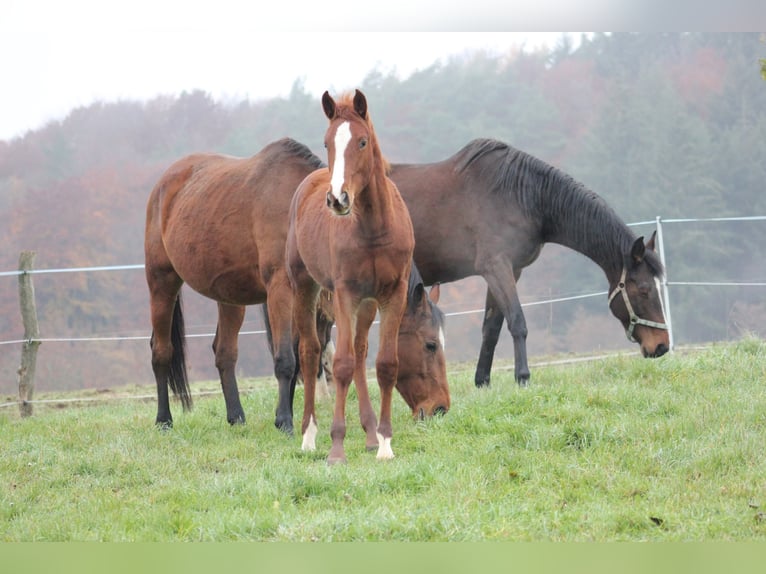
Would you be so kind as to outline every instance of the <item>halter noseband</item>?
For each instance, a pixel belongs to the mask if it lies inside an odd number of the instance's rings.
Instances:
[[[622,294],[624,303],[629,315],[629,326],[625,329],[627,337],[631,342],[638,342],[633,336],[633,331],[636,325],[642,325],[658,329],[668,330],[667,323],[660,323],[640,318],[635,314],[627,294],[626,283],[627,268],[624,267],[618,284],[610,294],[608,300],[608,304],[610,308],[614,298],[620,293]]]

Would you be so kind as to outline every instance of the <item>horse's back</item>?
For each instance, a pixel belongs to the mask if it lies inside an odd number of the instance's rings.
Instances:
[[[181,278],[197,291],[215,300],[240,305],[262,303],[265,299],[264,275],[284,266],[284,250],[290,201],[297,185],[319,162],[306,153],[307,148],[286,139],[271,143],[252,157],[240,158],[217,154],[192,154],[177,161],[168,168],[152,191],[147,210],[147,261],[151,258],[150,250],[164,250],[164,256]]]

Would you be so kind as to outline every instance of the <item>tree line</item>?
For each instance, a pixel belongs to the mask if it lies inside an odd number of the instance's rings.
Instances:
[[[498,138],[561,168],[606,199],[624,220],[766,214],[766,85],[760,75],[766,46],[759,33],[613,33],[583,37],[575,48],[565,37],[552,49],[491,54],[478,51],[436,62],[404,79],[372,69],[359,87],[367,95],[384,153],[393,162],[427,162],[445,158],[476,137]],[[100,102],[72,110],[66,117],[0,145],[0,270],[15,270],[20,250],[35,249],[39,268],[142,263],[145,204],[152,186],[170,163],[189,152],[210,151],[245,156],[286,135],[303,142],[323,158],[322,139],[326,123],[318,99],[297,79],[289,96],[262,101],[218,102],[202,90],[159,96],[148,101]],[[149,333],[148,298],[142,273],[112,272],[35,277],[42,336],[77,336]],[[712,225],[669,226],[664,232],[671,280],[764,281],[763,249],[766,225]],[[763,332],[766,314],[763,291],[741,289],[723,290],[676,288],[672,293],[674,324],[682,342],[715,340]],[[122,343],[91,346],[64,343],[41,346],[39,376],[56,389],[127,383],[150,375],[148,346]],[[529,309],[530,352],[546,353],[614,347],[621,331],[600,299],[552,308]],[[524,271],[519,287],[524,301],[606,288],[599,268],[570,251],[547,246],[540,260]],[[15,280],[0,279],[0,332],[9,340],[21,332]],[[441,298],[448,309],[483,306],[483,283],[471,281],[448,287]],[[465,329],[448,332],[454,360],[473,360],[482,318],[478,314]],[[269,374],[271,367],[264,341],[242,342],[241,365],[244,374]],[[214,331],[215,305],[189,294],[187,308],[192,326]],[[12,392],[18,359],[15,347],[0,347],[0,390]],[[193,368],[200,377],[215,377],[207,342],[194,353]],[[261,327],[259,314],[250,310],[247,327]],[[651,227],[636,232],[649,235]]]

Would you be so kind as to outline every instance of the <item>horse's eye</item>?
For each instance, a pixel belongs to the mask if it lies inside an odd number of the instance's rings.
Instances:
[[[435,342],[427,342],[425,346],[427,351],[434,353],[436,352],[438,348],[438,344]]]
[[[365,148],[367,144],[367,140],[363,138],[359,141],[359,149],[361,149]]]

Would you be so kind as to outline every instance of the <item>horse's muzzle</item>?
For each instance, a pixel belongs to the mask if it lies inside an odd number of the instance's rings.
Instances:
[[[336,198],[331,192],[327,192],[326,201],[327,206],[337,215],[347,215],[350,211],[350,200],[347,191],[341,191],[340,198]]]
[[[442,416],[446,414],[449,409],[447,406],[439,405],[434,408],[429,414],[424,407],[420,407],[414,415],[416,419],[422,421],[429,417],[436,416]]]
[[[658,358],[666,354],[669,350],[668,346],[663,343],[659,343],[656,347],[652,353],[642,348],[643,353],[645,358]]]

